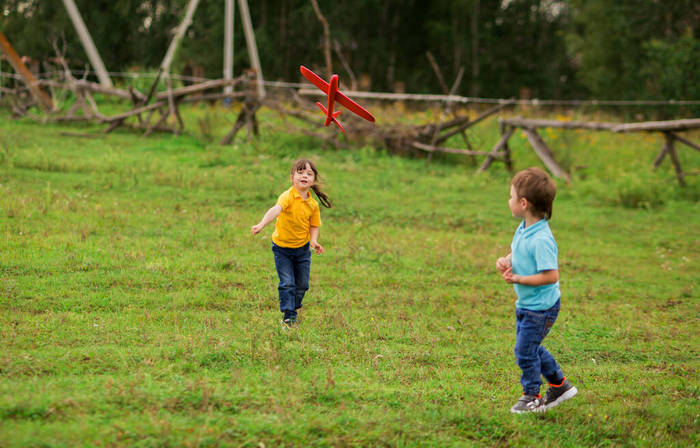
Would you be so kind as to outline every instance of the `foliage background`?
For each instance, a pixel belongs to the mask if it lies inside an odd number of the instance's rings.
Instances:
[[[330,25],[331,34],[357,76],[365,75],[371,82],[363,87],[379,91],[393,91],[401,81],[408,92],[442,92],[425,54],[433,53],[450,85],[462,66],[466,70],[458,94],[495,97],[630,99],[700,99],[700,25],[700,3],[693,0],[666,2],[651,0],[499,0],[442,0],[427,2],[415,0],[355,0],[320,5]],[[109,71],[158,67],[187,4],[185,0],[76,0],[78,6]],[[322,48],[322,29],[309,0],[266,0],[249,2],[265,79],[297,81],[299,63],[325,71]],[[76,69],[86,58],[61,1],[0,0],[0,27],[20,54],[44,60],[54,55],[49,40],[57,35],[65,39],[67,53]],[[224,1],[201,0],[174,69],[182,71],[186,65],[204,67],[206,77],[219,78],[222,72]],[[239,14],[236,10],[234,68],[236,75],[249,65]],[[333,66],[343,79],[349,79],[335,53]]]

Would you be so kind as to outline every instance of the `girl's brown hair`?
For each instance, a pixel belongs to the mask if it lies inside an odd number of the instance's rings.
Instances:
[[[556,187],[554,183],[547,173],[539,168],[534,167],[518,172],[514,177],[511,183],[515,189],[519,197],[524,197],[532,206],[533,210],[533,214],[542,216],[548,220],[552,218],[553,203],[556,193]]]
[[[319,177],[318,171],[314,164],[311,160],[305,159],[298,159],[293,165],[290,173],[292,176],[295,172],[299,172],[305,170],[307,165],[309,166],[314,173],[314,183],[311,187],[314,192],[322,205],[327,208],[331,208],[332,205],[328,197],[321,189],[321,185]]]

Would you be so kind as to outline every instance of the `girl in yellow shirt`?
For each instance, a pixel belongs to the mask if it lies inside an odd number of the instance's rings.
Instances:
[[[275,231],[272,236],[273,243],[272,248],[279,280],[278,286],[280,309],[283,314],[282,324],[289,328],[296,324],[297,310],[302,307],[302,300],[309,287],[311,248],[318,254],[322,254],[325,249],[318,243],[319,229],[321,223],[319,205],[310,194],[310,190],[314,191],[322,205],[328,208],[332,206],[327,195],[321,191],[316,167],[310,160],[300,159],[293,164],[290,174],[291,187],[280,195],[275,205],[267,211],[259,223],[251,227],[251,232],[254,236],[276,217]]]

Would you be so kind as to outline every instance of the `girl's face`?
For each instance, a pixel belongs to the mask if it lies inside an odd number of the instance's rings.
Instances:
[[[518,193],[513,185],[511,185],[510,192],[510,198],[508,204],[513,216],[519,218],[525,218],[526,202],[528,201],[524,198],[519,197]]]
[[[296,171],[292,174],[292,181],[293,185],[297,190],[301,192],[308,191],[315,182],[315,175],[309,164],[306,164],[304,168],[300,170]]]

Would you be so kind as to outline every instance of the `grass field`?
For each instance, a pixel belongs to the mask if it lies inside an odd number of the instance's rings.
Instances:
[[[104,127],[44,125],[0,117],[0,447],[86,446],[573,446],[691,446],[700,444],[700,215],[698,178],[689,177],[686,189],[677,186],[667,159],[656,173],[650,167],[663,140],[655,135],[550,131],[542,135],[575,176],[571,186],[560,182],[551,225],[559,246],[563,310],[546,344],[580,392],[576,398],[543,415],[511,415],[508,409],[520,396],[519,371],[514,362],[514,293],[495,272],[495,259],[507,252],[516,223],[508,211],[509,175],[500,164],[478,177],[468,159],[438,156],[431,161],[394,156],[369,147],[339,151],[319,148],[315,141],[278,132],[266,123],[260,139],[221,148],[205,134],[223,135],[231,113],[202,106],[187,111],[189,135],[144,137],[127,131],[98,138],[65,137],[62,132],[97,133]],[[296,331],[281,331],[269,227],[253,238],[249,230],[289,184],[288,167],[300,155],[315,159],[335,207],[322,210],[324,255],[312,257],[311,289],[304,300],[303,320]],[[522,134],[510,139],[517,169],[540,164]],[[475,146],[490,149],[497,137],[496,121],[488,121],[469,132]],[[689,148],[678,148],[684,168],[697,171],[700,156]]]

